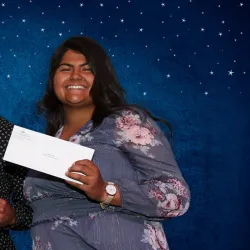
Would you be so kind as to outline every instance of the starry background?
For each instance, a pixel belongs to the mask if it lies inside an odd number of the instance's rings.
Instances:
[[[73,35],[86,35],[95,39],[105,48],[115,67],[119,80],[126,91],[129,102],[139,104],[147,108],[157,116],[167,119],[172,125],[174,132],[173,147],[177,160],[185,178],[190,186],[192,197],[191,207],[186,215],[163,222],[171,250],[225,250],[242,250],[249,249],[250,240],[248,227],[249,217],[249,143],[250,67],[249,63],[250,53],[249,45],[250,2],[234,0],[212,0],[208,1],[196,0],[128,0],[73,0],[69,1],[59,0],[0,0],[0,114],[14,123],[40,132],[44,132],[44,121],[35,114],[35,103],[41,96],[45,88],[50,57],[55,48],[63,41]],[[31,249],[31,242],[29,232],[11,232],[18,249]]]

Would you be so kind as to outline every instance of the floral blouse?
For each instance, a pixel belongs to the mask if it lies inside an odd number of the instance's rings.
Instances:
[[[114,182],[120,191],[122,207],[110,207],[118,212],[143,217],[147,220],[160,220],[171,217],[179,216],[185,213],[189,207],[190,197],[190,191],[179,169],[168,141],[161,130],[154,121],[141,110],[125,109],[105,118],[101,124],[94,128],[91,120],[86,124],[74,135],[70,139],[71,142],[95,149],[93,161],[99,168],[104,180]],[[44,174],[30,171],[25,181],[24,192],[27,200],[34,211],[33,223],[35,224],[45,220],[71,215],[72,213],[77,216],[94,213],[102,211],[98,204],[87,199],[83,192],[73,189],[62,180],[46,176]],[[63,127],[57,132],[56,137],[60,137]]]

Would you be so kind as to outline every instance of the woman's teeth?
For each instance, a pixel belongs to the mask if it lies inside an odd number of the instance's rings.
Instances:
[[[86,87],[82,86],[78,85],[80,86],[68,86],[67,89],[86,89]]]

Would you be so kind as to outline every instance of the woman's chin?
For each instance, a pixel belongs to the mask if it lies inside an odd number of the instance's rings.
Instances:
[[[72,104],[74,105],[79,104],[83,102],[84,102],[84,100],[85,98],[77,96],[73,96],[69,98],[66,98],[67,103]]]

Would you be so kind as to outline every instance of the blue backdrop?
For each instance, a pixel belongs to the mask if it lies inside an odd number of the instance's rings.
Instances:
[[[189,0],[115,0],[73,0],[69,1],[59,0],[0,0],[0,114],[16,124],[38,131],[44,131],[44,122],[35,113],[35,103],[41,96],[45,88],[49,59],[54,49],[65,39],[74,35],[87,35],[95,39],[106,49],[114,64],[120,81],[125,89],[130,102],[143,105],[156,115],[165,118],[172,124],[174,131],[174,149],[177,160],[185,178],[191,187],[192,199],[190,210],[184,216],[163,222],[171,250],[245,250],[250,249],[248,222],[249,198],[249,143],[250,65],[249,34],[250,14],[249,1],[231,0],[211,0],[207,1]],[[28,232],[12,233],[18,249],[32,249]]]

